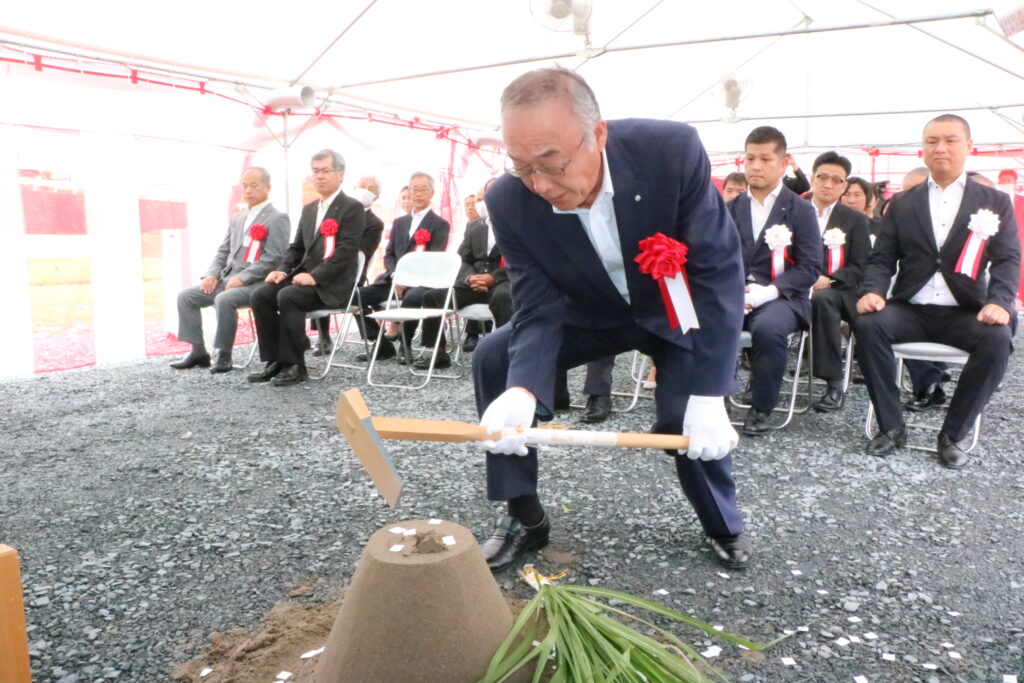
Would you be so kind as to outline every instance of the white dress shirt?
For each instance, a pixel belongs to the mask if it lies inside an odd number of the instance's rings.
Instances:
[[[615,287],[626,301],[630,300],[613,201],[614,191],[606,152],[602,152],[603,178],[599,193],[589,209],[581,208],[565,211],[552,207],[555,214],[573,214],[577,215],[588,237]]]
[[[320,198],[318,205],[316,223],[315,225],[318,229],[323,220],[327,210],[337,197],[341,190],[340,186],[327,200]]]
[[[830,204],[822,210],[820,214],[817,215],[819,230],[819,234],[823,236],[828,224],[832,212],[837,202],[837,201]],[[819,209],[815,203],[814,207],[817,213]]]
[[[781,178],[775,188],[766,196],[763,204],[757,200],[748,187],[748,195],[750,198],[751,212],[752,238],[756,241],[765,227],[765,224],[780,193],[783,186]]]
[[[428,207],[419,212],[411,214],[412,218],[408,235],[411,240],[426,214],[431,209]]]
[[[966,171],[958,178],[943,189],[935,182],[930,174],[927,181],[930,214],[933,232],[937,247],[941,249],[950,231],[961,204],[967,180]],[[959,305],[940,271],[936,270],[934,274],[924,286],[910,299],[911,303],[947,306],[955,306]]]
[[[481,219],[485,222],[487,229],[487,256],[489,256],[491,252],[494,248],[496,241],[492,225],[488,217]]]
[[[246,234],[260,212],[270,203],[269,198],[263,202],[250,208],[248,211],[247,217],[244,224],[244,229]]]

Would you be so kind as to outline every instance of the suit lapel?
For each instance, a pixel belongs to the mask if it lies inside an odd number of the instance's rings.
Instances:
[[[635,259],[640,250],[639,243],[642,238],[651,234],[648,213],[650,199],[647,194],[647,187],[639,179],[639,173],[628,164],[633,160],[622,152],[609,155],[609,169],[613,175],[613,203],[627,283],[627,287],[630,292],[639,292],[639,278],[650,277],[639,272]],[[601,270],[612,290],[619,293],[608,276],[602,264]],[[638,229],[644,231],[638,234]]]
[[[920,228],[923,232],[926,242],[932,246],[935,251],[939,251],[936,241],[930,214],[930,206],[929,199],[930,189],[926,181],[919,186],[921,188],[918,192],[912,193],[910,198],[913,211],[912,212],[918,222]]]
[[[955,244],[958,251],[967,238],[968,226],[971,215],[976,208],[978,188],[974,187],[978,183],[968,180],[965,185],[962,199],[958,211],[945,240],[943,246]]]
[[[574,214],[555,214],[549,204],[544,202],[535,204],[540,215],[536,216],[536,225],[554,226],[549,232],[545,232],[544,236],[557,244],[570,264],[586,278],[602,291],[604,297],[620,296],[611,281],[595,249],[587,236],[579,217]]]
[[[754,246],[754,253],[765,243],[765,236],[768,229],[777,224],[787,224],[787,218],[791,202],[785,187],[783,187],[779,195],[774,203],[765,223],[760,232]]]
[[[746,195],[742,195],[735,199],[735,213],[738,230],[739,230],[745,264],[749,264],[754,250],[754,240],[752,232],[752,218],[750,201],[750,197]]]

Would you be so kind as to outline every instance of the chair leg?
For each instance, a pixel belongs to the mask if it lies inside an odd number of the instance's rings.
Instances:
[[[249,367],[255,358],[258,347],[258,341],[256,328],[251,308],[247,310],[249,326],[253,336],[253,340],[251,346],[247,359],[243,364],[236,364],[232,366],[236,369],[244,370]]]

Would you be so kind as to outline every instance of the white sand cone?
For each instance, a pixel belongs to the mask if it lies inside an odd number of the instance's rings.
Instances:
[[[317,683],[393,683],[416,682],[470,683],[479,680],[513,623],[511,612],[485,562],[474,537],[465,527],[449,522],[431,524],[426,519],[398,523],[377,531],[369,540],[342,603],[317,670]],[[403,535],[400,530],[415,529],[416,535]]]

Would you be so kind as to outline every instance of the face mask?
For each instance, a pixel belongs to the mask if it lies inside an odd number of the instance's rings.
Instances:
[[[489,215],[486,203],[481,200],[477,200],[475,204],[475,208],[477,213],[483,219],[488,219]]]
[[[375,199],[375,196],[372,192],[365,188],[356,188],[352,194],[353,198],[360,202],[366,209],[371,206]]]

